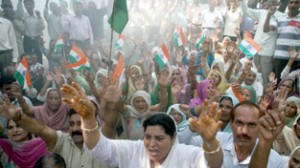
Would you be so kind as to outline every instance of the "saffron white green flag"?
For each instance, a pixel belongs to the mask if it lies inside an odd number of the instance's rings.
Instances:
[[[184,34],[182,28],[176,28],[175,32],[173,34],[173,41],[176,46],[177,47],[185,45],[186,43],[185,35]]]
[[[159,65],[160,69],[164,69],[165,65],[167,64],[169,59],[170,59],[170,57],[169,53],[165,44],[163,43],[160,50],[157,52],[154,58],[155,62]]]
[[[124,39],[125,39],[124,35],[119,35],[119,39],[118,40],[115,44],[115,49],[118,51],[120,51],[122,48],[124,44]]]
[[[56,42],[55,47],[55,51],[56,51],[60,49],[64,48],[64,44],[63,37],[61,34]]]
[[[28,70],[28,66],[27,62],[26,57],[23,57],[16,70],[15,77],[16,79],[23,89],[25,89],[32,85],[30,78],[30,74]]]
[[[196,41],[196,46],[195,44],[196,49],[199,49],[204,41],[205,41],[205,35],[203,34],[204,35],[199,35]]]
[[[91,70],[91,66],[90,66],[88,58],[85,55],[76,45],[73,45],[69,55],[67,58],[72,63],[70,64],[65,65],[66,68],[71,68],[77,71],[81,71],[84,68],[88,69],[86,70]]]
[[[253,39],[248,39],[249,38],[242,40],[242,41],[239,46],[239,48],[248,58],[252,58],[260,49],[261,51],[261,46],[254,41]]]

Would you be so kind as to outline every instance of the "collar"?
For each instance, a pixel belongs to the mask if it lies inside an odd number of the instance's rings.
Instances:
[[[248,155],[246,159],[240,162],[238,160],[234,145],[234,142],[233,137],[232,135],[231,142],[224,145],[223,148],[224,151],[228,151],[232,157],[233,159],[233,164],[236,165],[249,165],[250,163],[251,158],[255,148],[256,148],[257,144],[258,144],[258,140],[256,140],[256,143],[253,149],[252,150],[250,155],[249,156]]]

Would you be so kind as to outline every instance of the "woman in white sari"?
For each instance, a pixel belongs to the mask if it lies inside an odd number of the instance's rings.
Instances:
[[[108,139],[98,130],[99,128],[94,115],[91,112],[94,108],[93,104],[86,97],[77,84],[73,83],[72,86],[64,85],[62,89],[63,92],[66,97],[64,100],[81,115],[82,127],[85,144],[85,149],[89,151],[94,157],[107,163],[114,167],[125,168],[129,167],[144,168],[153,168],[160,167],[167,168],[182,167],[186,168],[191,167],[220,167],[223,160],[223,154],[219,142],[215,139],[216,134],[222,123],[219,121],[220,113],[217,109],[217,105],[215,102],[210,109],[208,106],[208,101],[205,100],[201,114],[198,121],[191,119],[190,121],[191,125],[202,137],[204,141],[203,147],[201,148],[179,144],[176,139],[176,127],[172,118],[165,114],[154,114],[143,122],[144,132],[144,137],[143,141],[117,140],[112,140]],[[118,97],[115,97],[111,103],[118,102]],[[115,106],[110,106],[112,111],[117,110]]]

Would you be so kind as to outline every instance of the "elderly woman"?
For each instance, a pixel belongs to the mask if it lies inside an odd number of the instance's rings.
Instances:
[[[285,116],[285,126],[292,128],[294,126],[294,122],[298,116],[299,114],[298,108],[300,107],[300,98],[295,96],[290,96],[290,98],[289,96],[285,102],[284,112]]]
[[[279,154],[288,156],[289,155],[290,155],[292,150],[299,145],[300,145],[300,117],[298,116],[294,123],[292,128],[285,126],[281,133],[278,136],[274,142],[273,145],[274,150],[276,150]]]
[[[85,147],[94,157],[107,163],[114,167],[142,167],[146,168],[163,167],[204,167],[208,166],[213,167],[221,167],[223,156],[219,143],[216,139],[215,136],[222,122],[218,121],[220,113],[217,113],[216,104],[213,104],[211,111],[207,110],[203,110],[201,116],[198,121],[192,119],[191,122],[192,127],[201,135],[204,140],[203,149],[178,143],[175,124],[171,117],[165,114],[154,114],[143,122],[144,133],[144,137],[143,141],[115,140],[107,139],[99,130],[95,117],[91,112],[94,108],[94,107],[83,93],[78,85],[74,83],[70,86],[66,85],[62,88],[63,94],[69,97],[64,99],[73,108],[81,115],[83,134],[85,143]],[[208,101],[205,102],[206,109],[208,109]],[[116,110],[114,106],[111,110]]]
[[[125,108],[125,110],[121,112],[121,118],[123,127],[126,135],[128,140],[129,139],[134,140],[143,138],[143,133],[142,124],[147,117],[151,115],[150,114],[149,108],[151,104],[150,100],[150,96],[147,92],[140,90],[141,91],[136,91],[132,96],[130,103],[130,105],[125,105],[124,110]]]
[[[56,130],[68,131],[67,130],[68,127],[67,122],[67,118],[68,106],[62,100],[61,94],[60,94],[59,90],[53,88],[49,88],[47,92],[45,97],[45,101],[43,105],[34,107],[29,110],[28,111],[27,115],[31,116],[39,120],[44,123],[48,126]]]
[[[245,101],[250,101],[255,104],[257,103],[257,98],[255,90],[253,87],[254,86],[246,85],[242,87],[241,90],[242,96],[243,96]]]
[[[185,105],[175,104],[171,106],[170,106],[167,111],[167,114],[173,118],[176,123],[177,129],[177,134],[179,142],[180,143],[189,144],[192,137],[197,135],[197,134],[193,132],[192,128],[190,126],[188,119],[190,115],[188,111],[183,110],[183,109]],[[187,109],[189,109],[188,107],[187,105]]]
[[[226,78],[225,80],[224,73],[223,75],[220,71],[216,70],[211,70],[207,77],[207,79],[212,80],[215,84],[217,88],[218,94],[224,94],[228,87],[228,85],[226,82]]]
[[[191,114],[195,116],[199,116],[199,115],[201,111],[201,106],[203,103],[205,99],[207,99],[211,102],[215,101],[216,97],[215,92],[216,94],[216,88],[214,82],[210,80],[204,80],[200,82],[197,87],[197,97],[193,98],[190,102],[189,105],[191,109]]]
[[[45,143],[41,138],[32,138],[32,135],[19,126],[12,120],[8,120],[7,127],[7,134],[9,139],[0,139],[0,145],[1,167],[33,167],[36,161],[43,155],[47,154],[47,151]]]
[[[179,67],[172,66],[171,83],[171,91],[172,95],[173,103],[186,104],[188,104],[193,94],[193,91],[191,86],[192,85],[187,83],[187,72],[183,71],[185,70]]]
[[[247,85],[248,85],[252,86],[255,90],[257,98],[257,99],[261,99],[260,98],[263,94],[263,88],[262,84],[257,81],[257,77],[258,73],[256,69],[255,68],[251,68],[250,71],[248,71],[244,70],[243,73],[242,73],[237,81],[237,83],[240,83],[242,87],[243,87]]]

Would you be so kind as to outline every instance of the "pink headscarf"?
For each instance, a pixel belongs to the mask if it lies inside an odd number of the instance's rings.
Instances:
[[[61,100],[60,106],[59,107],[57,111],[53,111],[48,108],[47,101],[45,101],[43,105],[41,106],[33,107],[34,113],[36,119],[41,121],[51,128],[58,130],[67,131],[68,127],[67,118],[68,120],[68,114],[67,116],[68,110],[68,106]],[[46,96],[46,100],[47,98],[48,94],[52,91],[57,91],[61,97],[60,93],[58,90],[54,89],[50,89],[47,93]]]
[[[191,108],[196,106],[197,105],[201,105],[207,97],[208,95],[208,89],[209,85],[211,82],[211,80],[204,80],[200,82],[197,86],[197,97],[196,97],[190,101],[189,105]]]
[[[186,91],[185,87],[187,83],[187,79],[186,72],[181,68],[176,66],[172,66],[172,72],[176,70],[179,70],[181,74],[182,78],[182,85],[180,93],[183,94],[187,93],[186,92]]]
[[[48,153],[45,142],[40,138],[34,138],[34,139],[20,143],[14,145],[10,140],[6,139],[0,139],[0,145],[6,155],[8,160],[6,161],[15,163],[18,167],[28,168],[32,168],[37,160],[44,155]]]

